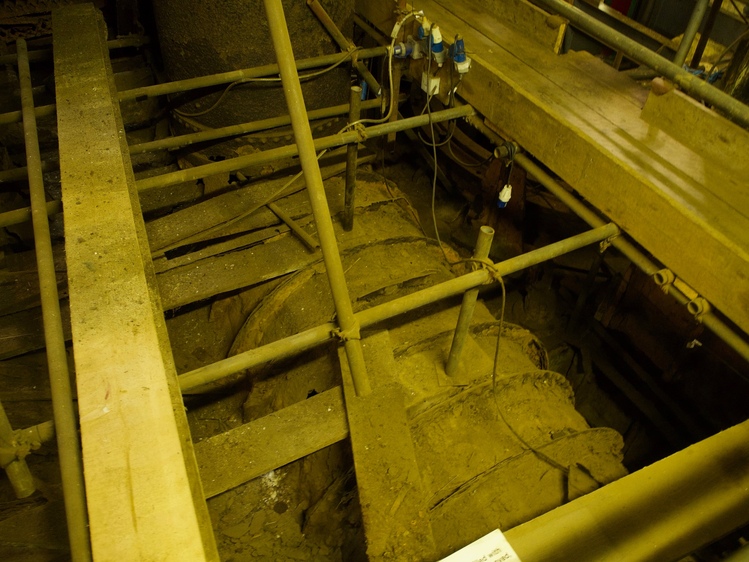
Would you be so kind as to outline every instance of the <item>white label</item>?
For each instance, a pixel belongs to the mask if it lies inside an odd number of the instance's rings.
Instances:
[[[521,561],[501,531],[497,529],[442,560],[441,562],[521,562]]]

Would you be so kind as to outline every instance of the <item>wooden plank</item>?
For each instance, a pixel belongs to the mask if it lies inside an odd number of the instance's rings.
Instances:
[[[397,559],[415,561],[436,559],[436,547],[426,512],[427,502],[415,453],[401,385],[397,381],[396,367],[388,332],[382,331],[361,340],[372,389],[368,396],[356,396],[345,352],[341,346],[339,356],[358,488],[367,545],[367,556],[370,561]]]
[[[349,437],[341,387],[336,387],[303,401],[226,432],[196,443],[195,450],[206,497],[212,497]]]
[[[201,250],[170,259],[163,258],[154,263],[157,274],[204,259],[229,252],[242,249],[268,240],[290,231],[289,227],[284,224],[279,225],[256,231],[226,241],[213,244]],[[301,225],[308,225],[313,218],[309,216],[297,222]]]
[[[0,401],[7,407],[10,402],[19,401],[51,401],[47,361],[45,352],[33,353],[7,360],[0,361]],[[72,369],[72,358],[70,358],[70,368],[71,385],[74,392],[75,386],[74,373]]]
[[[162,252],[166,249],[177,247],[191,241],[198,241],[239,232],[266,227],[278,222],[278,218],[264,207],[266,201],[275,195],[280,195],[279,191],[292,177],[254,183],[242,188],[222,194],[150,222],[146,227],[150,246],[153,252]],[[334,164],[322,168],[323,178],[327,179],[345,171],[345,164]],[[218,225],[236,220],[242,215],[246,215],[245,219],[229,228],[222,229],[211,236],[202,234]],[[283,193],[288,196],[304,189],[304,180],[300,177],[291,184]]]
[[[45,342],[41,306],[3,316],[0,320],[0,360],[6,359],[44,348]],[[70,339],[70,312],[67,299],[60,301],[61,317],[66,341]]]
[[[611,69],[602,64],[594,77],[586,76],[567,63],[564,56],[553,56],[482,11],[466,9],[464,1],[451,12],[443,1],[425,0],[419,4],[448,37],[460,31],[471,49],[472,69],[464,78],[459,93],[501,131],[531,152],[589,201],[743,329],[749,329],[749,176],[732,174],[724,159],[717,161],[702,153],[693,151],[643,120],[636,105],[596,83],[609,80]],[[720,131],[727,122],[715,114],[712,127]]]
[[[53,11],[55,76],[61,176],[72,327],[85,477],[93,555],[96,560],[219,560],[203,494],[155,282],[106,44],[106,29],[101,13],[91,4],[77,4]]]
[[[275,240],[219,256],[201,260],[165,271],[157,276],[164,310],[168,310],[212,297],[216,295],[271,280],[312,265],[322,259],[321,251],[311,252],[291,233],[287,232]],[[356,217],[355,228],[350,232],[345,232],[337,221],[333,224],[338,236],[339,246],[342,250],[354,247],[364,242],[371,243],[393,235],[380,227],[380,222],[393,213],[401,216],[404,212],[395,201],[380,206],[381,198],[373,203],[373,212],[360,212]],[[424,235],[413,222],[405,222],[400,235],[420,238]],[[368,199],[363,195],[360,199],[365,204],[378,197],[370,193]],[[310,224],[306,229],[311,233],[314,225]]]
[[[286,233],[276,241],[256,245],[246,249],[199,261],[165,271],[157,276],[164,310],[169,310],[206,299],[219,294],[254,285],[297,271],[322,259],[320,252],[311,253],[293,235]]]
[[[18,312],[40,306],[39,284],[37,271],[10,272],[0,271],[0,292],[4,295],[0,304],[0,316]],[[67,297],[66,273],[57,271],[57,278],[58,291],[61,298]]]
[[[733,123],[724,120],[721,127],[715,127],[715,115],[713,111],[681,92],[674,89],[662,95],[656,95],[651,90],[641,114],[642,119],[649,124],[661,130],[677,141],[695,152],[699,151],[710,158],[720,162],[734,173],[749,177],[749,160],[745,149],[749,144],[749,132]]]
[[[497,19],[513,27],[516,31],[529,38],[538,44],[554,53],[559,53],[562,48],[565,33],[567,26],[566,20],[558,16],[550,15],[538,7],[525,0],[496,0],[481,3],[481,7],[486,10]]]
[[[35,250],[7,254],[4,259],[3,268],[0,272],[0,293],[4,297],[0,302],[0,316],[34,308],[40,306],[39,286]],[[61,244],[53,248],[54,260],[58,283],[58,291],[61,297],[67,297],[67,282],[64,249]]]

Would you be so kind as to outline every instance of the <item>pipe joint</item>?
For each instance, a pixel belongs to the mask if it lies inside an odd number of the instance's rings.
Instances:
[[[613,241],[621,235],[618,231],[617,233],[603,240],[599,243],[599,249],[600,253],[603,253],[615,242]]]
[[[494,150],[494,157],[500,159],[506,159],[512,161],[517,153],[519,148],[517,144],[511,141],[505,141],[504,143],[498,146]]]
[[[331,335],[336,339],[344,343],[348,341],[355,340],[361,340],[360,325],[358,321],[354,321],[354,322],[348,329],[338,328],[332,330]]]
[[[676,279],[675,274],[670,270],[666,268],[656,271],[653,275],[653,279],[657,286],[658,285],[665,294],[668,294],[670,286],[672,286]]]
[[[694,317],[697,321],[701,323],[704,316],[712,311],[712,308],[708,301],[703,297],[696,297],[687,304],[687,309]]]
[[[33,450],[37,450],[41,445],[41,443],[33,443],[21,441],[16,441],[15,438],[10,447],[0,447],[0,468],[4,469],[14,462],[24,460]],[[18,432],[14,432],[14,435],[18,435]]]

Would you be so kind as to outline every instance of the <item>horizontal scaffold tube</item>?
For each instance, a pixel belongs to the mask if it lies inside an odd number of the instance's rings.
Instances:
[[[257,78],[261,78],[280,74],[278,64],[268,64],[258,67],[181,80],[126,90],[119,92],[118,97],[119,101],[140,99],[178,93],[213,86]],[[307,70],[332,65],[340,61],[345,53],[332,54],[297,60],[296,65],[297,70]],[[351,56],[356,55],[359,60],[378,57],[387,54],[387,47],[376,47],[372,48],[355,50],[347,54]]]
[[[118,93],[118,101],[140,100],[163,95],[174,94],[202,88],[227,84],[234,82],[277,75],[278,71],[278,64],[270,64],[257,67],[221,73],[125,90]],[[340,61],[345,54],[338,53],[297,60],[297,70],[307,70],[332,65]],[[349,56],[356,54],[358,60],[387,55],[387,47],[377,47],[352,51]],[[6,113],[0,114],[0,125],[20,122],[22,118],[20,110]],[[56,111],[56,104],[35,107],[36,118],[54,115]]]
[[[461,294],[491,281],[495,275],[505,276],[601,241],[617,236],[620,232],[616,225],[607,224],[600,227],[529,252],[494,265],[494,271],[481,269],[354,314],[361,328],[366,328],[409,311]],[[188,392],[248,369],[260,366],[274,360],[291,357],[331,340],[337,324],[327,323],[266,345],[194,370],[178,377],[182,392]]]
[[[680,66],[645,47],[562,0],[535,0],[538,5],[560,15],[569,20],[571,24],[618,51],[623,53],[629,58],[654,70],[670,80],[695,97],[712,105],[745,127],[749,127],[749,107],[711,84],[687,71]]]
[[[235,125],[189,134],[162,139],[133,145],[129,147],[130,154],[138,154],[160,150],[181,148],[192,144],[236,136],[288,125],[290,121],[288,114],[278,117]],[[31,212],[29,206],[0,214],[0,227],[6,227],[25,222],[30,220]],[[311,111],[307,114],[311,120],[328,118],[347,114],[349,110],[349,104],[344,104]],[[0,183],[27,179],[28,169],[24,166],[0,172]],[[59,201],[51,201],[47,204],[49,216],[61,212],[63,204]],[[367,100],[361,104],[364,109],[380,108],[381,100]],[[43,162],[42,167],[43,172],[53,171],[57,169],[57,165],[50,162]]]
[[[233,172],[246,167],[263,165],[286,158],[298,156],[298,145],[294,144],[209,164],[194,167],[170,173],[143,179],[136,182],[138,191],[144,191],[196,180],[213,175]],[[315,139],[314,146],[316,151],[338,147],[361,140],[360,134],[365,138],[371,138],[428,125],[430,121],[436,123],[473,115],[475,111],[471,106],[467,105],[433,112],[429,115],[422,115],[368,127],[363,132],[351,131]]]
[[[212,129],[200,132],[170,137],[163,139],[130,145],[129,150],[131,155],[167,149],[167,150],[179,148],[194,144],[262,131],[290,125],[290,115],[283,115],[277,117]],[[349,103],[310,111],[308,111],[308,120],[324,119],[344,115],[349,112]],[[379,108],[382,103],[380,99],[373,99],[361,103],[362,109],[370,109]]]

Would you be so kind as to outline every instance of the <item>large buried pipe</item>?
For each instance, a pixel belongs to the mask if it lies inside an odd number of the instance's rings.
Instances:
[[[312,135],[308,119],[281,0],[264,0],[265,8],[268,18],[271,36],[279,66],[283,87],[314,218],[339,325],[354,385],[357,395],[365,395],[372,392],[366,369],[361,342],[358,335],[358,324],[355,318],[345,279],[344,273]]]
[[[53,256],[38,139],[27,47],[23,38],[17,41],[19,79],[21,91],[24,133],[32,217],[41,299],[45,340],[55,426],[56,430],[66,516],[72,558],[75,562],[91,560],[91,556],[80,444],[77,429],[77,413],[73,402],[57,285],[57,278]]]
[[[460,294],[489,282],[493,279],[493,275],[505,276],[595,243],[617,236],[620,231],[614,224],[608,224],[493,265],[494,274],[487,269],[479,270],[357,313],[355,317],[362,329],[399,315]],[[291,357],[331,340],[337,325],[327,323],[299,333],[194,370],[180,376],[179,381],[182,391],[187,392],[273,360]]]
[[[588,15],[561,0],[536,0],[537,4],[568,19],[576,27],[623,53],[633,60],[651,68],[671,80],[687,92],[721,110],[729,117],[745,127],[749,127],[749,107],[701,79],[684,70],[678,65],[657,54]]]

